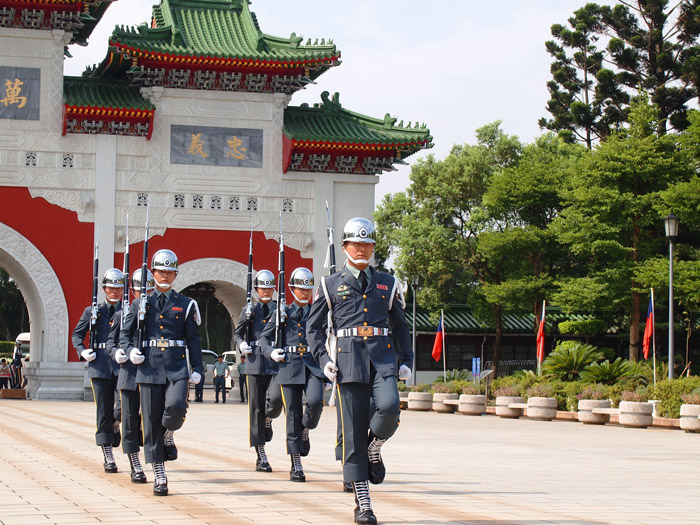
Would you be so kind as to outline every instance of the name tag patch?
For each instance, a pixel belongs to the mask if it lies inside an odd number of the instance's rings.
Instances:
[[[377,284],[376,287],[377,289],[384,290],[388,290],[388,286],[386,285],[381,284]]]
[[[173,308],[172,306],[172,310],[175,311],[183,311],[183,308],[174,306]]]

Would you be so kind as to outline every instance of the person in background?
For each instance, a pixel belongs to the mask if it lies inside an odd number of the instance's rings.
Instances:
[[[223,356],[219,354],[217,362],[214,365],[214,374],[215,396],[215,403],[219,403],[219,392],[222,391],[222,402],[226,404],[226,383],[225,379],[229,376],[230,372],[228,363],[223,360]]]
[[[11,374],[10,368],[5,359],[3,358],[0,362],[0,389],[8,389],[10,380]]]
[[[245,355],[241,355],[240,363],[238,363],[237,368],[239,375],[239,380],[240,402],[243,403],[246,401],[247,395],[247,391],[245,371]]]

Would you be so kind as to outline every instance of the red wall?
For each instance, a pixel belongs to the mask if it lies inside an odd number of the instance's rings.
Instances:
[[[48,261],[60,281],[67,303],[69,319],[69,331],[73,329],[85,307],[90,303],[92,291],[93,239],[93,224],[79,222],[76,213],[49,203],[44,198],[32,198],[27,188],[0,187],[0,221],[21,234],[37,247]],[[149,241],[149,260],[157,250],[165,248],[175,251],[181,264],[192,260],[206,258],[223,258],[233,260],[247,266],[250,231],[236,231],[168,229],[163,236],[152,236]],[[263,233],[255,232],[253,241],[254,251],[254,266],[258,269],[267,268],[276,274],[278,265],[278,241],[266,239]],[[287,276],[292,269],[300,266],[312,267],[312,260],[303,258],[298,251],[285,247]],[[130,246],[130,264],[132,272],[142,265],[143,251],[143,240]],[[115,253],[114,264],[120,269],[123,264],[123,253]],[[77,355],[69,341],[69,361],[77,361]],[[101,274],[107,268],[100,268]]]

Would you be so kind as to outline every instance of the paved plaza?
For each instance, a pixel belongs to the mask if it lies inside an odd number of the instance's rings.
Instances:
[[[405,411],[398,434],[384,447],[383,455],[388,471],[385,483],[371,488],[374,509],[381,524],[494,524],[515,525],[556,524],[700,524],[700,436],[667,429],[629,429],[616,426],[585,426],[577,422],[520,420]],[[255,453],[248,447],[246,405],[238,403],[236,391],[227,404],[213,404],[213,391],[206,390],[204,403],[191,404],[185,427],[175,435],[181,458],[166,465],[171,496],[152,497],[152,472],[147,468],[148,485],[130,484],[126,455],[116,454],[120,473],[104,474],[100,449],[94,445],[94,404],[86,402],[0,400],[0,525],[64,524],[334,524],[352,524],[354,496],[342,492],[340,464],[334,461],[335,408],[325,408],[319,428],[311,433],[312,453],[303,461],[308,482],[295,484],[288,480],[289,462],[284,450],[284,421],[276,420],[274,440],[267,447],[274,473],[254,473]]]

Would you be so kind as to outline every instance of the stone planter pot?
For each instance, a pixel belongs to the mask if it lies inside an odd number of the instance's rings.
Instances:
[[[637,402],[621,401],[620,404],[619,423],[625,427],[636,428],[645,428],[653,424],[653,415],[652,417],[653,408],[651,404],[647,402]]]
[[[407,409],[408,405],[408,396],[409,392],[399,392],[400,404],[400,409],[403,410]]]
[[[604,424],[610,422],[610,414],[595,414],[591,411],[596,408],[611,408],[610,400],[589,400],[583,399],[578,401],[578,421],[587,424]]]
[[[408,396],[407,407],[410,410],[429,411],[432,407],[432,393],[428,392],[409,392]]]
[[[524,403],[523,397],[518,396],[496,396],[496,415],[497,415],[503,418],[518,418],[522,416],[524,412],[524,408],[509,408],[508,405],[512,403]]]
[[[459,395],[455,393],[434,393],[433,395],[432,410],[441,413],[454,413],[457,408],[457,404],[445,404],[444,401],[449,400],[458,400]]]
[[[682,404],[680,408],[680,428],[685,431],[695,433],[700,432],[700,405],[692,404]]]
[[[481,415],[485,413],[486,409],[486,395],[480,395],[460,394],[459,399],[458,412],[468,415]]]
[[[530,397],[527,402],[527,417],[533,419],[548,421],[550,421],[556,417],[557,407],[557,401],[555,398],[547,397]]]

